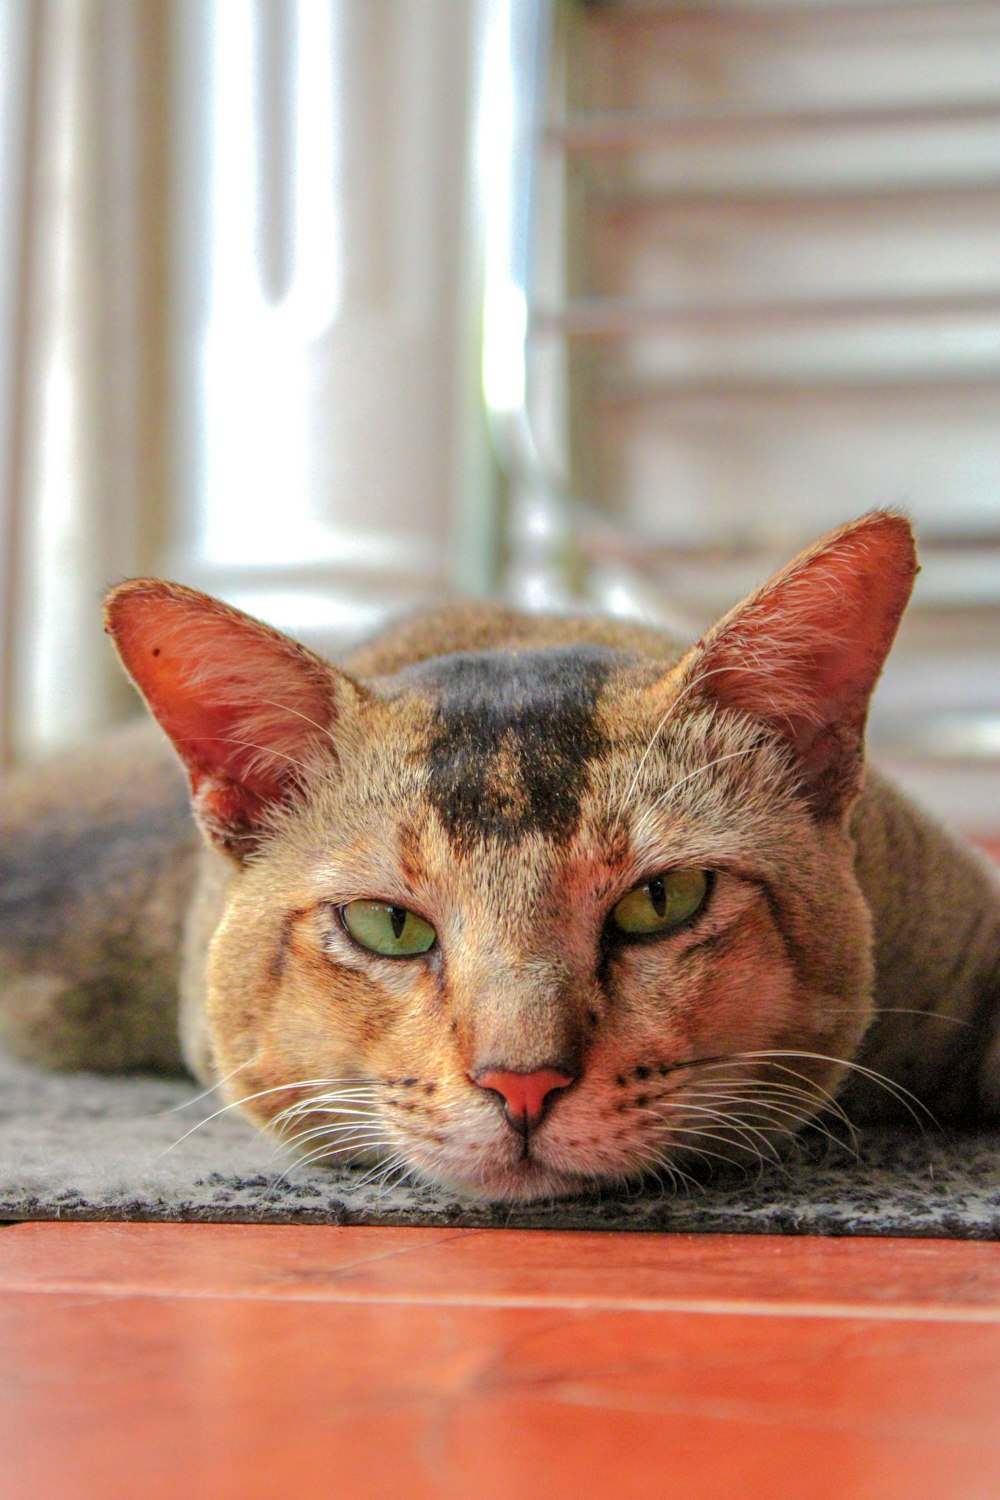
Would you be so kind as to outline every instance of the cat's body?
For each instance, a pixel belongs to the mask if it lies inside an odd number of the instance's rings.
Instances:
[[[265,629],[172,585],[126,585],[112,601],[111,626],[129,666],[186,762],[206,842],[197,837],[176,757],[154,731],[130,730],[50,771],[11,778],[1,803],[0,1033],[22,1055],[66,1067],[187,1066],[269,1124],[330,1159],[385,1159],[489,1197],[529,1197],[681,1166],[688,1156],[738,1158],[770,1148],[825,1105],[858,1121],[925,1106],[943,1121],[1000,1119],[1000,887],[991,869],[860,764],[860,737],[868,697],[913,577],[898,518],[873,517],[815,550],[688,653],[657,631],[593,618],[553,619],[470,605],[425,615],[389,630],[334,671]]]

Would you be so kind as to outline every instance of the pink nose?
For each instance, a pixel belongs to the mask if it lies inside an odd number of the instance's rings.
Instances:
[[[480,1087],[498,1093],[505,1100],[507,1117],[516,1128],[530,1127],[538,1123],[542,1116],[544,1103],[550,1094],[571,1084],[574,1079],[549,1067],[526,1073],[499,1071],[490,1071],[476,1075],[473,1080]]]

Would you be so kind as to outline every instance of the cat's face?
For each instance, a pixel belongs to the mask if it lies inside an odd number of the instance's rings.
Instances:
[[[394,697],[365,704],[351,751],[314,769],[309,798],[284,819],[281,834],[235,876],[210,961],[209,1016],[221,1075],[239,1068],[230,1086],[235,1098],[290,1085],[250,1101],[248,1111],[318,1153],[406,1163],[422,1175],[496,1200],[558,1194],[683,1162],[687,1152],[744,1160],[813,1112],[838,1079],[836,1064],[799,1057],[779,1062],[744,1055],[781,1050],[848,1058],[868,1019],[870,928],[840,824],[817,824],[796,793],[777,737],[700,713],[656,729],[671,699],[644,671],[608,661],[600,682],[587,678],[588,654],[562,651],[468,660],[494,692],[470,690],[463,705],[467,738],[442,733],[442,690],[432,673],[418,674]],[[373,901],[413,914],[435,934],[428,950],[403,957],[377,954],[351,936],[347,922],[357,901]],[[680,921],[652,934],[622,932],[613,914],[630,891],[640,891],[639,923],[652,910],[645,889],[656,876],[695,871],[709,874],[700,905],[698,883],[685,892]],[[501,1093],[478,1082],[498,1072],[532,1076],[545,1070],[568,1081],[545,1096],[540,1123],[515,1130]],[[570,714],[575,734],[555,745],[556,726]]]
[[[112,595],[108,620],[127,664],[188,765],[198,816],[232,871],[224,915],[210,950],[207,1011],[219,1075],[249,1114],[318,1159],[370,1161],[376,1171],[406,1170],[488,1199],[521,1199],[565,1193],[658,1171],[683,1174],[687,1161],[764,1155],[829,1099],[870,1017],[870,919],[855,881],[847,821],[861,781],[861,740],[867,701],[913,579],[912,543],[899,517],[870,517],[821,544],[733,614],[674,667],[593,644],[447,654],[360,685],[247,619],[176,586],[139,582]]]

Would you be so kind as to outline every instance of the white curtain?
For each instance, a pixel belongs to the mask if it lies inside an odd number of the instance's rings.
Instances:
[[[482,35],[495,6],[485,0],[0,0],[0,327],[0,729],[5,763],[58,748],[128,710],[131,699],[100,632],[100,595],[114,579],[156,571],[213,591],[320,645],[361,632],[387,610],[468,582],[482,587],[489,570],[471,542],[489,531],[470,512],[490,507],[490,464],[479,392],[482,202],[474,152]]]

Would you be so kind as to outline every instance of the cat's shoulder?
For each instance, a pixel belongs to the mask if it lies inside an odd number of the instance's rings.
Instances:
[[[657,661],[674,662],[682,652],[685,644],[662,629],[635,621],[590,614],[546,614],[527,612],[498,604],[468,602],[417,611],[390,623],[371,639],[353,650],[341,663],[347,671],[362,678],[392,674],[414,664],[461,652],[523,651],[578,645],[596,645]]]

